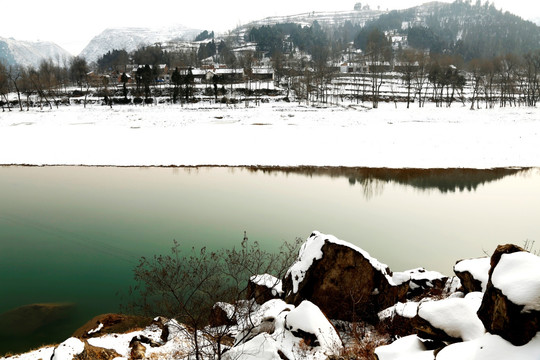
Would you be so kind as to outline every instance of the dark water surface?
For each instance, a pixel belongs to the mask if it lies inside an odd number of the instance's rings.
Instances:
[[[491,253],[497,244],[512,242],[522,246],[525,240],[540,240],[540,169],[451,170],[410,170],[327,168],[267,169],[229,168],[124,168],[90,167],[0,167],[0,315],[0,352],[25,350],[43,343],[54,342],[67,337],[78,327],[97,314],[117,311],[121,300],[117,292],[125,293],[131,282],[133,268],[139,257],[168,252],[174,238],[187,246],[228,247],[239,244],[245,229],[250,239],[259,241],[268,249],[277,248],[281,241],[308,236],[313,229],[331,234],[360,246],[396,272],[421,266],[451,275],[455,260]],[[15,328],[1,326],[29,315],[34,319]],[[30,304],[48,304],[37,308],[20,307]]]

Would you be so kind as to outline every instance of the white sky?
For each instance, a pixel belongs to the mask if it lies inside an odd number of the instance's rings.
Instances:
[[[79,53],[93,37],[107,28],[132,26],[149,27],[158,27],[164,25],[179,24],[194,28],[213,30],[220,32],[229,30],[240,24],[274,15],[290,15],[298,13],[314,11],[334,11],[351,10],[358,1],[375,8],[379,6],[383,9],[395,9],[411,7],[428,1],[418,0],[336,0],[330,1],[296,0],[205,0],[161,0],[157,1],[97,0],[81,2],[70,0],[28,0],[22,1],[1,1],[0,37],[12,37],[18,40],[43,40],[55,42],[75,55]],[[536,0],[495,0],[495,6],[499,9],[507,10],[527,19],[540,19],[540,2]],[[442,0],[448,3],[452,0]]]

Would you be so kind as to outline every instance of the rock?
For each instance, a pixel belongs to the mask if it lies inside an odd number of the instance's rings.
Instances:
[[[484,292],[486,289],[489,276],[488,274],[490,269],[490,258],[486,257],[481,258],[469,259],[457,261],[453,268],[454,272],[461,282],[464,293],[475,292]]]
[[[441,300],[421,302],[418,308],[418,314],[413,320],[413,325],[419,337],[440,342],[450,342],[469,341],[480,337],[485,334],[485,329],[481,321],[476,315],[482,300],[482,292],[470,293],[463,298],[449,298]]]
[[[95,317],[80,328],[74,332],[73,336],[82,339],[86,339],[111,333],[126,333],[135,329],[147,327],[153,323],[153,319],[139,316],[116,314],[103,314]]]
[[[112,349],[107,349],[93,346],[89,344],[85,340],[84,345],[84,351],[73,358],[73,360],[112,360],[117,358],[122,356]]]
[[[57,323],[70,317],[73,310],[74,304],[70,303],[44,303],[40,304],[33,304],[19,307],[4,313],[0,315],[0,336],[20,336],[29,335],[49,326]]]
[[[489,280],[478,315],[488,332],[498,335],[514,345],[519,346],[526,344],[540,331],[540,257],[534,255],[515,245],[498,246],[491,258],[491,267],[489,271]]]
[[[257,275],[251,277],[248,284],[247,293],[247,299],[254,299],[258,304],[262,304],[272,299],[276,299],[281,297],[283,293],[281,280],[271,275],[267,274]]]
[[[234,315],[235,311],[235,306],[231,304],[222,302],[218,302],[212,307],[211,311],[210,320],[210,324],[212,327],[225,326],[235,325],[237,322]]]
[[[409,286],[409,290],[406,297],[410,299],[417,297],[421,297],[437,295],[442,293],[448,280],[448,277],[436,271],[428,271],[423,268],[418,268],[406,271],[393,273],[392,278],[395,284],[401,284],[408,282]]]
[[[130,359],[136,360],[140,360],[145,358],[146,352],[146,347],[140,343],[141,342],[135,340],[130,343],[131,352],[130,353]]]
[[[378,322],[377,313],[382,310],[396,303],[405,299],[409,287],[407,283],[396,285],[392,279],[392,273],[386,265],[379,262],[362,249],[332,236],[314,232],[306,241],[301,248],[297,262],[288,271],[283,284],[286,302],[298,305],[304,300],[309,300],[318,306],[329,318],[350,321],[355,321],[360,319],[371,322]]]

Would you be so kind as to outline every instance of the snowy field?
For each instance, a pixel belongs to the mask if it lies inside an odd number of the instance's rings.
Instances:
[[[381,104],[380,109],[370,109],[360,105],[317,108],[296,103],[272,102],[255,106],[252,102],[247,109],[243,102],[235,106],[199,104],[194,105],[122,106],[72,106],[49,110],[32,109],[28,112],[13,111],[0,113],[0,164],[57,165],[164,166],[174,165],[291,166],[299,165],[402,168],[478,168],[540,166],[540,109],[528,107],[472,110],[458,103],[449,108],[436,108],[432,103],[420,110],[413,103],[410,110],[402,103]]]

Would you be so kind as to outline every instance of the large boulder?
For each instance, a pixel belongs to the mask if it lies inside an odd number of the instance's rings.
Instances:
[[[404,301],[409,287],[408,282],[398,285],[392,280],[392,273],[388,267],[370,256],[367,252],[349,243],[338,239],[333,236],[314,232],[302,246],[297,260],[288,271],[284,280],[283,287],[286,302],[298,305],[304,300],[309,300],[318,306],[329,318],[352,321],[361,320],[372,322],[378,322],[377,313],[399,301]]]
[[[468,259],[457,261],[453,269],[455,274],[460,279],[462,286],[463,293],[476,292],[484,292],[486,289],[489,276],[489,271],[491,266],[489,257]]]
[[[517,346],[526,344],[535,337],[540,328],[540,257],[529,253],[516,245],[502,245],[497,247],[491,258],[491,265],[487,287],[478,315],[488,332],[498,335]]]

